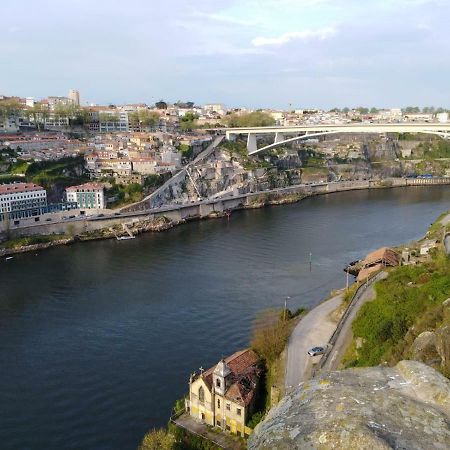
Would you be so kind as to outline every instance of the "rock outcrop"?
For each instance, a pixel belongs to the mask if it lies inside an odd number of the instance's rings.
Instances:
[[[379,366],[374,368],[350,369],[332,373],[325,377],[302,384],[275,407],[264,421],[258,425],[248,441],[248,448],[253,450],[286,449],[346,449],[366,449],[375,450],[398,449],[413,450],[450,449],[450,381],[432,368],[418,361],[402,361],[392,368]]]
[[[443,319],[441,324],[434,330],[428,330],[423,332],[417,336],[411,346],[409,354],[407,356],[415,360],[420,361],[437,369],[447,375],[450,374],[450,298],[442,303],[442,313]]]

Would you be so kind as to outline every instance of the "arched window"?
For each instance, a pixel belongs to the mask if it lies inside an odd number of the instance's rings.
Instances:
[[[198,391],[198,395],[199,399],[200,402],[204,402],[204,388],[201,386]]]

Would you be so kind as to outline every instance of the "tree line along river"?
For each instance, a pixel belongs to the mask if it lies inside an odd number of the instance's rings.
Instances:
[[[189,223],[163,233],[147,234],[130,241],[97,241],[15,256],[13,260],[0,262],[0,445],[3,450],[46,449],[120,450],[135,449],[147,429],[167,424],[173,402],[187,392],[189,375],[201,366],[207,368],[224,356],[248,345],[251,324],[258,312],[266,308],[282,307],[285,297],[290,296],[289,307],[311,307],[319,303],[333,289],[345,285],[344,265],[381,246],[400,244],[422,236],[431,222],[443,211],[449,209],[450,189],[444,186],[347,192],[309,198],[297,204],[234,213],[229,221],[225,219]],[[309,268],[310,252],[312,256],[312,272]]]

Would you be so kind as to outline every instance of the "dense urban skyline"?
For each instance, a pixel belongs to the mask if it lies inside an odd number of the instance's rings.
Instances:
[[[449,63],[445,57],[449,33],[446,26],[450,5],[441,0],[381,0],[361,3],[353,0],[239,0],[202,0],[194,1],[168,0],[163,8],[156,8],[148,2],[133,0],[125,3],[99,1],[95,3],[84,0],[61,3],[51,0],[36,3],[26,0],[19,5],[9,4],[3,6],[8,22],[0,46],[3,64],[0,78],[1,94],[43,97],[50,95],[66,95],[68,87],[78,87],[84,101],[99,103],[154,102],[162,98],[171,101],[191,99],[199,103],[221,102],[231,106],[266,107],[319,107],[326,108],[362,105],[384,107],[405,106],[409,104],[447,106],[443,95]]]

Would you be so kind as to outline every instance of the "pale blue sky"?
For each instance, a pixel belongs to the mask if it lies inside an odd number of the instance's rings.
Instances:
[[[109,0],[22,0],[2,4],[2,30],[0,42],[0,94],[42,97],[49,95],[66,95],[69,88],[79,89],[83,100],[97,103],[152,102],[163,98],[169,101],[190,100],[200,103],[221,102],[229,106],[270,107],[299,107],[367,106],[394,107],[412,104],[450,107],[448,81],[450,70],[450,2],[446,0]]]

